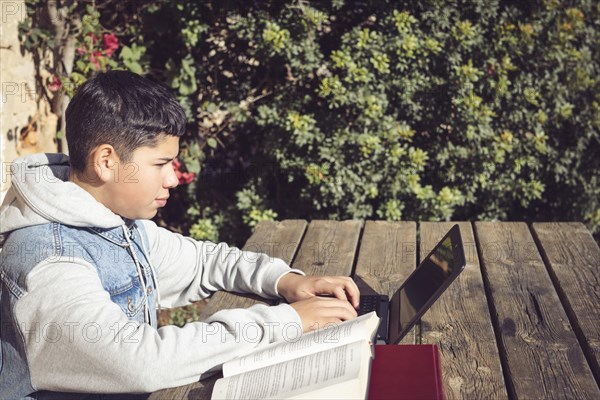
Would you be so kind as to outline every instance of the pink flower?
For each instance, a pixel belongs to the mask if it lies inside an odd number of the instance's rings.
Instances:
[[[189,184],[194,181],[195,178],[195,174],[193,173],[187,172],[183,172],[181,177],[179,180],[180,184]]]
[[[173,159],[173,166],[177,179],[178,177],[179,183],[180,185],[187,184],[189,184],[195,180],[196,174],[194,173],[188,172],[184,172],[180,171],[180,167],[182,166],[181,162],[177,159]]]
[[[96,51],[91,52],[89,56],[89,61],[92,63],[98,68],[100,67],[99,61],[99,57],[103,56],[101,52],[96,50]]]
[[[105,33],[103,36],[103,45],[104,49],[103,51],[106,56],[111,57],[114,53],[119,47],[119,41],[116,35],[115,35],[111,33]]]
[[[62,86],[62,83],[60,77],[56,75],[54,75],[51,80],[47,85],[49,90],[53,92],[55,92],[59,91]]]
[[[89,32],[86,36],[91,37],[92,41],[92,47],[93,45],[94,47],[98,40],[98,38],[93,32]]]
[[[88,42],[84,41],[82,46],[79,46],[76,50],[79,55],[83,55],[88,54],[89,50],[88,46],[93,48],[96,44],[98,39],[96,35],[92,32],[90,32],[85,36],[91,38],[91,46],[89,46]]]

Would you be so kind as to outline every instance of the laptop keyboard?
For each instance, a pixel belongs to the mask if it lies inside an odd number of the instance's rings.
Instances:
[[[389,299],[387,295],[360,295],[360,301],[359,308],[357,311],[359,315],[363,315],[373,311],[375,311],[377,315],[381,319],[377,335],[377,343],[386,343],[388,339],[388,321],[389,303]]]
[[[379,305],[381,301],[381,296],[377,295],[360,295],[360,302],[358,312],[359,315],[363,315],[376,310],[378,317],[379,315]]]

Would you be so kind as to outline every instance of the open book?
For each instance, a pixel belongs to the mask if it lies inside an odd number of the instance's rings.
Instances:
[[[223,364],[223,378],[216,381],[212,394],[212,399],[256,399],[309,398],[319,399],[326,398],[365,399],[367,395],[370,368],[373,355],[373,343],[379,323],[379,319],[374,311],[355,319],[324,329],[302,335],[297,340],[277,342]]]

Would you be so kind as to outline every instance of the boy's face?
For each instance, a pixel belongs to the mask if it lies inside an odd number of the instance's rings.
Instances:
[[[173,160],[177,157],[179,150],[179,138],[175,136],[164,135],[155,147],[141,147],[135,150],[131,161],[126,163],[120,163],[115,167],[119,170],[112,181],[107,184],[104,199],[105,205],[115,213],[123,217],[131,219],[150,219],[156,215],[158,208],[165,206],[169,193],[169,189],[176,187],[179,182],[173,167]]]

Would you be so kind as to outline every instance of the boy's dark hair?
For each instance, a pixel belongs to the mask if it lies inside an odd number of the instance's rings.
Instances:
[[[111,144],[122,162],[130,161],[136,149],[143,146],[155,146],[162,133],[180,137],[185,133],[186,118],[183,109],[172,94],[164,87],[134,73],[126,71],[111,71],[99,73],[89,79],[77,90],[66,111],[66,132],[71,168],[81,173],[85,170],[88,157],[96,146],[103,144]]]

